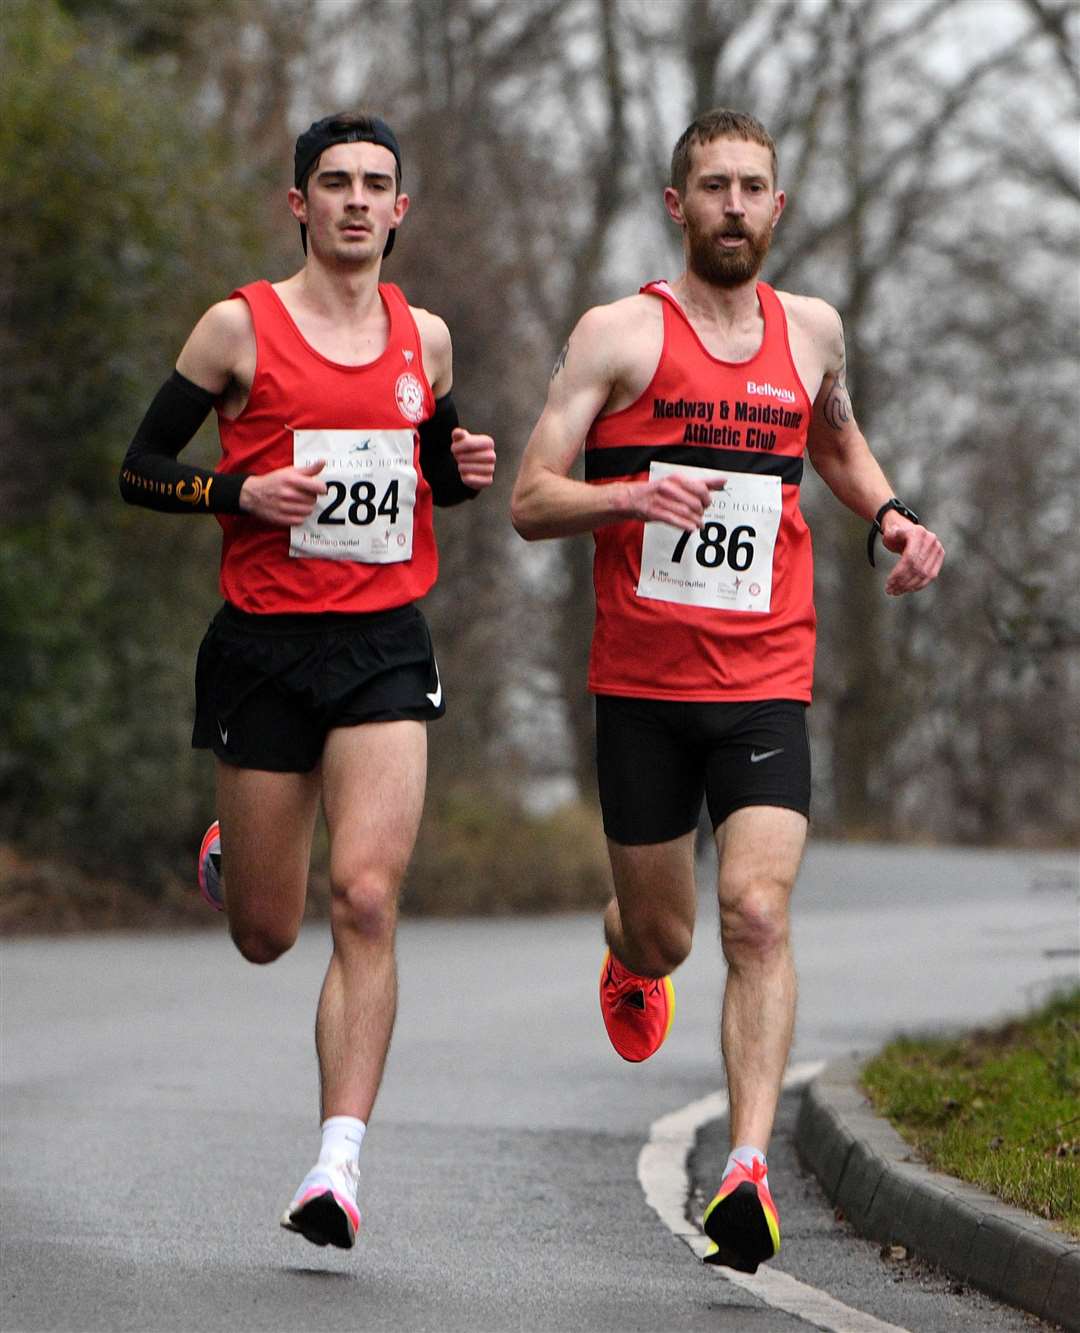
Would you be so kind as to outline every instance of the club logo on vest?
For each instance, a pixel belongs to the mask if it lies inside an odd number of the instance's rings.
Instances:
[[[423,419],[424,401],[423,386],[415,374],[405,371],[398,378],[395,385],[395,396],[398,409],[406,420],[413,423],[418,423]]]

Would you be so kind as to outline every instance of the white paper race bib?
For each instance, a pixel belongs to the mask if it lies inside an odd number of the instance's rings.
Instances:
[[[413,464],[414,434],[412,429],[334,430],[294,430],[294,465],[300,467],[325,459],[326,465],[319,477],[328,487],[304,522],[290,527],[290,556],[382,564],[411,559],[417,474]]]
[[[650,464],[650,480],[673,474],[705,478],[723,476],[727,486],[714,493],[700,529],[692,534],[656,520],[644,525],[638,596],[683,604],[759,613],[770,611],[774,551],[782,513],[782,487],[780,477],[656,462]]]

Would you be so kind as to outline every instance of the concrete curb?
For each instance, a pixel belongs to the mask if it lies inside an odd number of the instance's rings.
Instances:
[[[794,1138],[801,1161],[817,1176],[827,1196],[858,1233],[884,1244],[897,1244],[960,1279],[1002,1301],[1057,1324],[1072,1333],[1080,1333],[1080,1247],[1045,1222],[1008,1205],[970,1185],[930,1170],[913,1159],[911,1150],[889,1123],[874,1114],[858,1083],[862,1060],[848,1060],[830,1064],[803,1094]]]

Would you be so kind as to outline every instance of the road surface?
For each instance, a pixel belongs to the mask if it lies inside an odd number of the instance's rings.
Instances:
[[[805,1316],[773,1307],[696,1262],[647,1204],[636,1171],[653,1122],[722,1087],[715,1037],[722,974],[714,903],[704,890],[694,954],[678,975],[678,1016],[666,1047],[646,1066],[626,1066],[608,1048],[595,1003],[601,948],[598,920],[590,915],[504,921],[405,921],[400,936],[401,1010],[383,1089],[362,1155],[362,1238],[353,1253],[320,1250],[277,1228],[277,1216],[318,1151],[312,1014],[329,947],[325,928],[306,928],[292,953],[265,970],[243,963],[222,932],[7,941],[0,950],[2,1017],[2,1271],[0,1325],[4,1330],[371,1330],[512,1333],[808,1329]],[[897,1030],[987,1021],[1036,1003],[1058,979],[1077,976],[1075,862],[1067,857],[833,846],[811,847],[797,893],[795,937],[802,985],[794,1063],[872,1047]],[[1031,1321],[971,1294],[901,1282],[870,1248],[845,1236],[789,1152],[791,1099],[783,1107],[770,1173],[784,1223],[784,1260],[800,1279],[847,1307],[911,1332],[1032,1329]]]

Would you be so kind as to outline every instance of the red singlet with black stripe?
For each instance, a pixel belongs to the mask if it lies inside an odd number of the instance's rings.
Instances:
[[[756,287],[765,330],[758,353],[737,364],[714,358],[704,347],[667,283],[657,282],[641,288],[663,303],[664,344],[657,368],[644,393],[627,408],[595,420],[585,443],[585,477],[593,484],[645,479],[673,468],[703,469],[727,478],[726,488],[716,493],[700,532],[687,535],[665,524],[627,520],[595,530],[594,577],[597,609],[588,685],[593,693],[685,701],[811,700],[815,638],[811,536],[799,508],[799,489],[812,405],[791,357],[785,312],[773,289],[761,282]]]
[[[250,307],[257,347],[257,365],[247,404],[235,421],[218,415],[222,455],[219,471],[262,474],[289,465],[328,458],[321,476],[329,488],[302,529],[270,526],[247,515],[217,515],[223,531],[220,587],[226,602],[251,613],[378,611],[400,606],[422,597],[437,579],[431,492],[420,471],[418,425],[434,412],[434,396],[424,371],[420,335],[403,293],[393,284],[378,285],[390,325],[387,346],[377,359],[359,367],[334,363],[309,346],[270,283],[262,280],[233,292]]]

